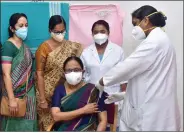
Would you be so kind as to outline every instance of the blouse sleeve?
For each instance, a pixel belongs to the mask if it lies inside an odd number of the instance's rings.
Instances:
[[[56,87],[54,91],[54,93],[52,97],[52,105],[50,106],[55,107],[59,107],[60,109],[61,104],[61,100],[64,95],[64,89],[61,89],[65,86],[60,85]]]
[[[82,53],[83,49],[82,45],[79,43],[73,42],[72,45],[72,54],[78,57],[80,57]]]
[[[102,111],[106,111],[105,106],[105,102],[104,101],[106,98],[108,94],[104,92],[103,91],[101,98],[99,98],[98,107],[99,107],[99,111],[104,112]]]
[[[39,71],[44,71],[46,62],[47,55],[49,54],[49,49],[46,43],[44,43],[40,45],[35,54],[36,62],[36,70]]]
[[[1,60],[2,64],[12,64],[12,61],[14,57],[15,56],[17,51],[16,50],[16,49],[11,42],[5,42],[3,46],[2,44],[1,53]]]

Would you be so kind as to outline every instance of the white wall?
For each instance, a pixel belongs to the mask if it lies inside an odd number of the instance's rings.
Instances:
[[[131,16],[130,14],[136,9],[144,5],[150,5],[154,7],[158,10],[164,12],[167,17],[166,25],[165,29],[172,42],[175,47],[176,52],[177,56],[177,63],[178,75],[177,79],[178,83],[177,82],[178,88],[178,97],[180,109],[181,117],[181,123],[182,129],[180,130],[183,130],[183,1],[64,1],[71,4],[84,5],[88,4],[89,5],[96,5],[103,4],[101,5],[108,4],[118,4],[125,13],[125,17],[123,27],[123,33],[124,31],[123,40],[123,48],[127,56],[134,50],[136,46],[136,42],[132,39],[131,34],[132,29]]]

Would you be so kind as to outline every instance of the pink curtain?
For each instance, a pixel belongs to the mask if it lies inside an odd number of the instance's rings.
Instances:
[[[101,19],[106,21],[109,23],[110,29],[110,40],[115,43],[121,46],[123,42],[123,34],[122,30],[123,22],[124,12],[120,11],[120,9],[118,6],[114,5],[74,5],[70,6],[69,14],[70,19],[69,24],[69,40],[78,42],[82,43],[84,47],[85,47],[93,43],[92,34],[91,29],[94,22]]]

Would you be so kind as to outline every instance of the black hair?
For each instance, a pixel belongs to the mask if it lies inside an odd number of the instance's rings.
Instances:
[[[79,64],[83,71],[84,68],[83,63],[80,58],[75,56],[70,56],[72,57],[68,57],[64,62],[63,65],[63,69],[65,72],[65,68],[68,62],[72,60],[74,60],[79,63]]]
[[[55,15],[51,16],[51,18],[49,20],[49,30],[53,30],[56,25],[59,24],[63,23],[66,29],[66,23],[63,17],[59,15]]]
[[[27,16],[23,13],[16,13],[12,14],[9,20],[9,28],[8,26],[9,37],[13,37],[13,33],[14,34],[10,29],[10,25],[14,30],[15,28],[15,26],[18,21],[21,17],[25,17],[27,20]]]
[[[91,32],[92,30],[92,33],[96,25],[103,25],[107,30],[109,34],[110,32],[109,24],[104,20],[99,20],[95,22],[92,26]]]
[[[143,20],[144,18],[145,17],[153,13],[156,13],[148,17],[153,26],[164,27],[166,25],[166,21],[165,20],[167,19],[165,15],[162,14],[162,12],[158,12],[154,7],[148,5],[144,5],[146,6],[143,6],[139,8],[132,13],[132,17],[134,17],[138,19]]]

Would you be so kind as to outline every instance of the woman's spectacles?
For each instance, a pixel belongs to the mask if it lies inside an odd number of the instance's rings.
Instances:
[[[57,35],[62,34],[66,34],[66,31],[53,31],[53,33]]]
[[[82,72],[84,70],[77,68],[73,69],[67,69],[65,70],[65,74],[73,72]]]

